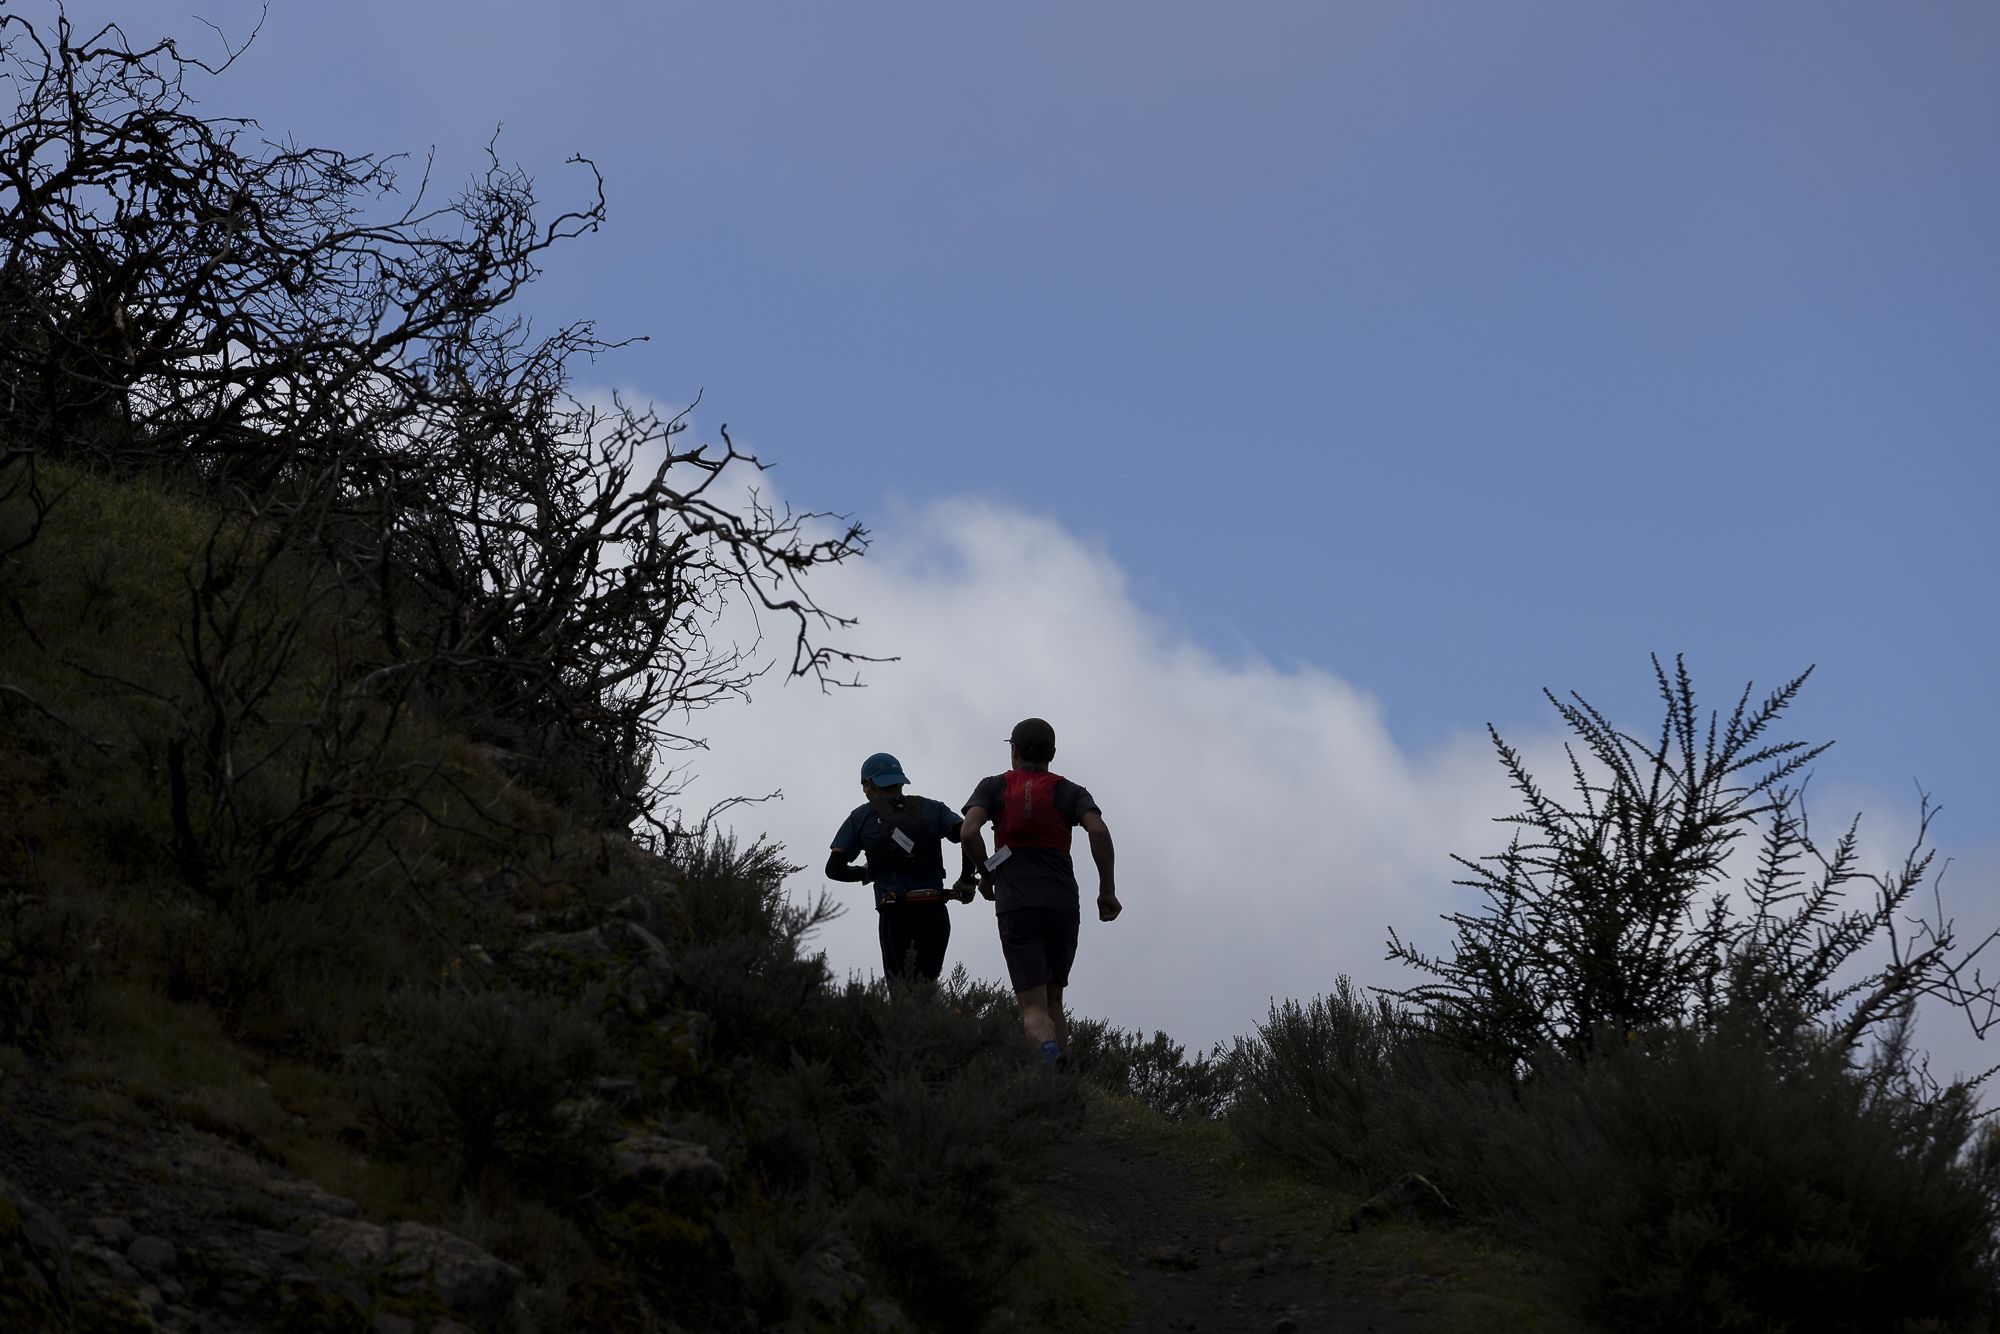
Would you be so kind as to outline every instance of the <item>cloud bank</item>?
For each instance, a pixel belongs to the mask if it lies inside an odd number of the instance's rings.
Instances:
[[[830,890],[849,910],[819,937],[836,974],[879,972],[874,914],[865,887],[828,884],[820,873],[833,832],[859,799],[859,762],[879,749],[898,755],[918,792],[960,807],[980,777],[1005,769],[1010,726],[1028,714],[1050,718],[1059,733],[1055,769],[1090,787],[1116,837],[1121,919],[1098,924],[1089,905],[1097,882],[1081,837],[1075,847],[1085,898],[1083,934],[1070,994],[1073,1010],[1147,1033],[1161,1028],[1194,1051],[1254,1030],[1273,999],[1310,999],[1346,973],[1365,985],[1410,986],[1421,976],[1384,958],[1388,928],[1428,951],[1448,943],[1441,914],[1478,907],[1450,856],[1499,852],[1509,832],[1492,821],[1518,808],[1483,731],[1468,731],[1421,755],[1398,747],[1374,699],[1326,670],[1216,654],[1135,604],[1120,566],[1106,553],[1047,519],[972,500],[932,504],[894,518],[864,560],[813,574],[812,589],[825,607],[862,620],[837,646],[897,658],[865,669],[866,687],[828,692],[768,675],[749,702],[714,706],[691,721],[710,749],[693,755],[683,808],[697,814],[730,797],[782,791],[782,799],[731,810],[721,821],[743,838],[768,835],[804,867],[790,882],[795,896]],[[1895,866],[1914,831],[1910,800],[1838,781],[1814,798],[1815,833],[1830,838],[1860,809],[1864,869]],[[948,962],[998,983],[1006,979],[990,904],[955,905]],[[1955,1013],[1927,1004],[1920,1038],[1941,1074],[1982,1069],[1996,1058]],[[1995,860],[1990,844],[1959,850],[1945,889],[1946,908],[1984,932]],[[1556,729],[1507,735],[1534,774],[1559,787],[1568,768]],[[1271,572],[1295,580],[1300,615],[1313,615],[1314,576]],[[741,608],[721,629],[747,630]],[[766,646],[788,661],[789,641]]]
[[[1489,821],[1512,806],[1484,736],[1468,735],[1422,757],[1400,751],[1369,696],[1323,670],[1220,658],[1135,606],[1120,568],[1104,553],[1044,518],[956,500],[911,513],[860,562],[814,576],[823,605],[863,621],[842,647],[900,658],[867,668],[865,688],[822,693],[811,684],[765,681],[750,704],[713,707],[694,721],[709,743],[681,800],[695,814],[723,798],[782,790],[782,800],[732,811],[724,819],[742,838],[766,833],[806,867],[791,882],[795,894],[817,892],[827,844],[859,797],[859,761],[882,749],[902,759],[915,791],[959,808],[980,778],[1006,768],[1008,729],[1023,715],[1046,716],[1058,730],[1057,770],[1092,789],[1115,836],[1122,918],[1102,925],[1088,908],[1070,996],[1074,1010],[1147,1032],[1162,1028],[1193,1049],[1252,1030],[1273,998],[1312,997],[1345,972],[1366,983],[1407,984],[1415,975],[1383,961],[1386,929],[1440,943],[1439,913],[1466,903],[1448,853],[1495,851],[1505,838]],[[862,886],[828,885],[850,910],[820,938],[837,973],[879,971],[874,915]],[[990,904],[954,907],[951,962],[998,982],[1006,979]],[[1080,836],[1075,846],[1088,906],[1096,881]]]

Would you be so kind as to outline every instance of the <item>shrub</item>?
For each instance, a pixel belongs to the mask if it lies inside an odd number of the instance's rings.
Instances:
[[[838,1148],[857,1166],[857,1188],[843,1210],[852,1236],[874,1263],[879,1277],[926,1326],[975,1328],[1006,1298],[1019,1267],[1037,1245],[1016,1201],[1021,1170],[1038,1149],[1075,1126],[1084,1107],[1076,1082],[1040,1068],[1025,1045],[1011,1000],[966,980],[960,971],[942,985],[850,988],[843,1000],[862,1009],[860,1052],[864,1054]]]
[[[1867,1067],[1853,1068],[1833,1043],[1802,1052],[1771,1047],[1751,1019],[1707,1029],[1596,1035],[1588,1060],[1547,1062],[1525,1079],[1463,1053],[1384,1000],[1364,998],[1344,982],[1307,1006],[1286,1002],[1238,1049],[1242,1080],[1228,1122],[1247,1148],[1329,1182],[1368,1192],[1410,1170],[1430,1176],[1469,1217],[1530,1245],[1569,1275],[1580,1306],[1607,1328],[1646,1330],[1974,1331],[1998,1314],[1993,1230],[2000,1219],[2000,1141],[1978,1129],[1965,1088],[1920,1097],[1894,1044]]]
[[[532,1177],[570,1168],[601,1145],[605,1128],[569,1102],[587,1091],[591,1080],[605,1072],[610,1057],[601,1031],[592,1023],[548,998],[522,991],[498,990],[472,993],[410,996],[400,1001],[389,1044],[363,1055],[359,1072],[363,1102],[380,1143],[394,1151],[438,1150],[458,1178],[471,1180],[492,1164],[504,1161]]]
[[[43,1055],[55,1054],[65,1045],[80,1014],[92,975],[86,944],[88,921],[80,910],[31,891],[25,884],[0,879],[0,1044],[16,1046]]]
[[[1344,976],[1330,993],[1304,1004],[1289,1000],[1274,1005],[1256,1035],[1239,1041],[1234,1055],[1238,1084],[1227,1122],[1247,1150],[1288,1164],[1317,1180],[1365,1191],[1412,1170],[1452,1186],[1476,1176],[1483,1129],[1512,1102],[1511,1080],[1433,1039],[1409,1014],[1383,998],[1365,996]]]
[[[1068,1053],[1078,1072],[1116,1095],[1134,1098],[1163,1115],[1178,1120],[1212,1120],[1224,1113],[1234,1096],[1239,1076],[1235,1053],[1219,1044],[1190,1062],[1182,1045],[1173,1042],[1164,1031],[1156,1031],[1150,1040],[1099,1020],[1081,1017],[1071,1021]]]
[[[821,954],[804,952],[808,936],[840,911],[826,896],[794,904],[784,889],[784,879],[798,868],[783,860],[782,849],[759,841],[741,849],[730,835],[712,834],[685,848],[678,861],[683,918],[675,961],[687,1001],[710,1017],[714,1045],[783,1062],[796,1041],[798,1027],[818,1006],[831,979]]]
[[[196,902],[124,912],[126,934],[149,933],[133,952],[154,954],[165,991],[171,999],[203,1003],[216,1011],[237,1037],[298,1055],[327,1059],[360,1032],[390,981],[392,968],[374,956],[399,944],[396,931],[383,929],[380,906],[357,893],[312,886],[275,901],[245,886],[218,908]]]
[[[1837,1051],[1823,1049],[1804,1061],[1779,1059],[1754,1031],[1668,1032],[1602,1047],[1603,1055],[1579,1067],[1557,1067],[1524,1089],[1520,1111],[1493,1123],[1474,1203],[1569,1270],[1589,1312],[1612,1328],[1657,1331],[1790,1329],[1841,1332],[1988,1330],[1999,1311],[1993,1250],[1997,1202],[1991,1140],[1979,1140],[1968,1098],[1915,1106],[1850,1068]]]
[[[1015,1206],[1021,1170],[1037,1149],[1075,1123],[1083,1104],[1075,1080],[1041,1069],[1023,1040],[1012,995],[957,971],[942,981],[828,985],[822,958],[804,953],[807,936],[827,915],[824,900],[799,906],[781,893],[786,867],[776,849],[711,838],[680,867],[685,940],[678,957],[684,1000],[713,1016],[712,1050],[742,1052],[728,1099],[739,1109],[747,1100],[741,1173],[745,1179],[729,1224],[757,1318],[774,1325],[829,1297],[844,1246],[858,1246],[873,1287],[894,1294],[925,1327],[975,1328],[998,1307],[1037,1240]]]
[[[1915,896],[1930,874],[1929,824],[1937,809],[1923,796],[1917,837],[1899,868],[1873,875],[1858,869],[1858,815],[1829,847],[1813,839],[1795,778],[1828,746],[1772,739],[1773,727],[1804,686],[1809,668],[1754,706],[1747,684],[1727,716],[1701,717],[1689,674],[1678,658],[1671,677],[1656,657],[1653,670],[1666,715],[1651,742],[1622,732],[1584,698],[1544,692],[1582,748],[1566,747],[1573,787],[1566,795],[1543,789],[1518,752],[1488,728],[1523,809],[1500,820],[1516,832],[1505,851],[1476,860],[1455,856],[1486,901],[1479,911],[1446,916],[1456,933],[1448,955],[1431,958],[1390,933],[1390,953],[1433,979],[1393,994],[1417,1009],[1436,1032],[1503,1068],[1589,1056],[1599,1033],[1619,1035],[1664,1027],[1712,1027],[1727,1013],[1752,1017],[1769,1042],[1784,1045],[1832,1038],[1852,1050],[1929,998],[1962,1011],[1982,1036],[2000,1014],[2000,983],[1983,978],[1975,963],[2000,930],[1962,945],[1941,904],[1927,917]],[[1744,879],[1742,912],[1725,891],[1732,850],[1761,829],[1756,856]],[[1848,888],[1858,882],[1872,888],[1859,907],[1848,906]]]

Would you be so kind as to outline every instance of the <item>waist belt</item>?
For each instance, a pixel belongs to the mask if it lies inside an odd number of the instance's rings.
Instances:
[[[936,889],[922,889],[896,892],[889,901],[895,903],[922,903],[946,901],[950,896],[941,888]]]

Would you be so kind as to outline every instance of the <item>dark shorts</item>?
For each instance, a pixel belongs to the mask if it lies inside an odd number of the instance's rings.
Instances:
[[[881,945],[884,977],[918,977],[935,980],[940,976],[950,934],[950,924],[946,902],[886,905],[878,909],[878,937]]]
[[[1079,914],[1068,908],[1022,907],[998,915],[999,935],[1012,986],[1017,993],[1044,985],[1067,986],[1078,943]]]

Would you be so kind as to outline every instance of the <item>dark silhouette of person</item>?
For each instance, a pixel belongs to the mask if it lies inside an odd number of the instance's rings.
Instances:
[[[942,843],[960,841],[961,817],[942,802],[905,792],[909,781],[896,757],[885,752],[871,755],[861,765],[861,784],[866,800],[849,814],[834,837],[824,873],[835,881],[872,883],[878,916],[878,930],[885,977],[936,979],[940,975],[950,935],[948,904],[952,897],[969,903],[973,892],[974,864],[963,856],[960,879],[947,891]],[[856,857],[865,857],[863,866],[853,866]]]

